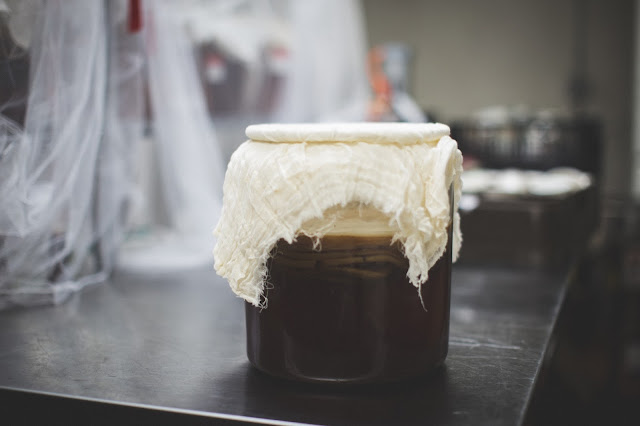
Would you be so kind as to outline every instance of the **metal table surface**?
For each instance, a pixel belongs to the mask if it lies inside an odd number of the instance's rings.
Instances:
[[[245,356],[244,302],[234,296],[224,281],[209,270],[141,276],[116,273],[110,282],[88,288],[60,306],[0,311],[0,398],[13,404],[28,403],[31,407],[64,405],[64,413],[74,412],[74,418],[111,415],[110,420],[153,414],[153,419],[171,418],[173,423],[237,421],[283,424],[290,422],[339,425],[414,424],[451,425],[514,425],[522,422],[566,287],[565,275],[532,271],[454,266],[453,278],[450,347],[445,366],[432,375],[409,382],[380,386],[338,387],[300,384],[273,379],[251,368]]]

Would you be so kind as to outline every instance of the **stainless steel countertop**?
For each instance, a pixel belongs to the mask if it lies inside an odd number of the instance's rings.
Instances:
[[[454,266],[449,354],[445,366],[429,377],[392,385],[341,388],[293,383],[273,379],[252,369],[245,356],[244,303],[233,295],[225,281],[209,270],[147,276],[115,274],[111,281],[84,290],[62,306],[0,312],[0,397],[13,404],[28,403],[32,409],[65,406],[57,415],[89,420],[108,412],[114,422],[137,415],[142,419],[171,419],[182,424],[217,420],[277,423],[288,422],[341,425],[412,424],[452,425],[514,425],[522,422],[564,293],[566,275],[527,270]]]

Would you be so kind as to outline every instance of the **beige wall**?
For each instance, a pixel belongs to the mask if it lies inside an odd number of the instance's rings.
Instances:
[[[362,0],[364,8],[370,45],[391,41],[404,41],[415,49],[413,93],[421,105],[445,122],[462,117],[482,107],[501,104],[508,105],[526,104],[535,108],[568,107],[568,86],[572,63],[573,31],[574,18],[572,2],[568,0],[453,0],[446,1],[390,0]],[[590,107],[601,114],[605,124],[604,188],[609,193],[627,193],[630,187],[631,125],[634,0],[617,0],[609,1],[589,0],[588,5],[588,36],[587,75],[590,85]]]

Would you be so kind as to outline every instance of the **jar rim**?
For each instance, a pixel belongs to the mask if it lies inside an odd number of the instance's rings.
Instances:
[[[251,125],[246,128],[246,136],[251,140],[257,142],[282,143],[353,143],[360,142],[380,144],[394,144],[409,145],[421,143],[437,142],[441,138],[450,134],[450,130],[447,125],[440,123],[410,123],[388,122],[353,122],[349,123],[302,123],[288,124],[276,123]]]

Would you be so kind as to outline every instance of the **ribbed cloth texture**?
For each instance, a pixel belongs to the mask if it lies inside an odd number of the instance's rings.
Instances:
[[[292,243],[300,232],[302,224],[312,219],[322,218],[326,209],[355,202],[377,209],[389,218],[389,225],[394,231],[394,240],[402,243],[409,265],[407,275],[411,283],[418,287],[427,280],[430,267],[441,257],[447,244],[450,213],[449,187],[454,185],[453,260],[457,258],[461,243],[457,206],[461,193],[462,156],[455,141],[447,135],[435,140],[413,144],[373,143],[367,140],[345,142],[279,143],[248,141],[242,144],[233,155],[227,169],[223,190],[224,194],[222,214],[214,233],[217,238],[214,254],[216,272],[227,280],[236,294],[256,306],[263,306],[262,296],[267,275],[266,260],[279,239]]]

